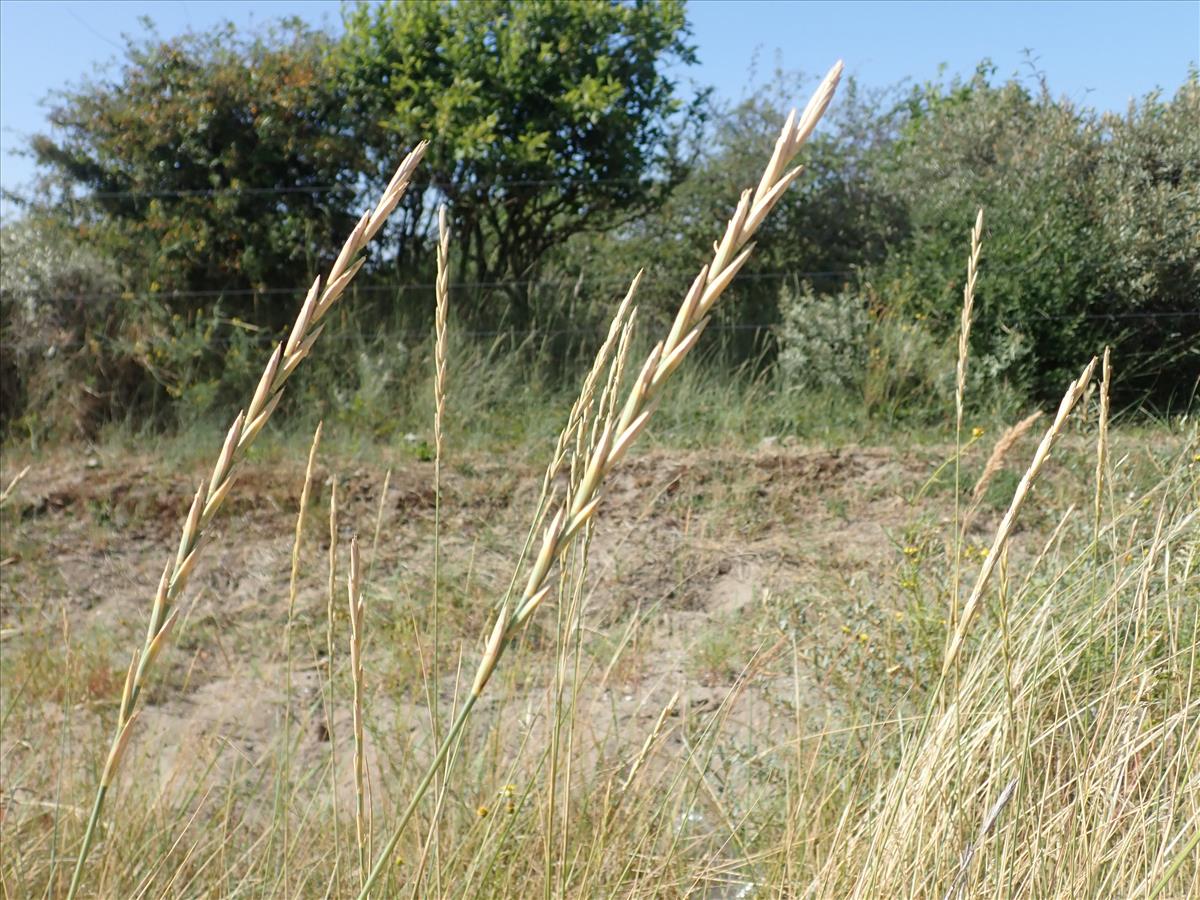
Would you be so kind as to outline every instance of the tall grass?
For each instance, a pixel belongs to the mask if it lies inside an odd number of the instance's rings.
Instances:
[[[137,705],[148,671],[169,639],[179,611],[174,607],[198,561],[207,526],[223,504],[233,486],[238,465],[279,404],[287,380],[308,355],[325,326],[320,321],[331,310],[366,259],[360,255],[398,205],[427,147],[421,143],[400,165],[374,209],[365,213],[343,246],[323,283],[319,276],[312,285],[285,344],[278,345],[268,361],[254,395],[245,410],[239,412],[227,434],[210,478],[199,486],[183,527],[176,559],[165,567],[154,600],[144,646],[132,654],[123,690],[117,725],[96,793],[67,896],[69,900],[76,895],[108,791],[132,733],[138,713]]]
[[[5,741],[4,779],[54,797],[45,815],[26,813],[6,794],[0,883],[6,896],[56,896],[64,892],[63,847],[79,845],[66,895],[270,897],[410,896],[1183,897],[1200,892],[1200,677],[1196,671],[1200,631],[1200,460],[1194,423],[1162,445],[1119,454],[1109,424],[1110,359],[1105,353],[1096,430],[1079,418],[1096,360],[1069,386],[1001,517],[982,507],[986,487],[1019,451],[1036,415],[1001,435],[971,492],[962,485],[974,440],[963,442],[966,374],[982,224],[975,222],[955,381],[953,479],[943,519],[876,584],[855,573],[823,571],[809,599],[765,589],[726,618],[692,619],[655,680],[621,674],[654,652],[665,601],[649,595],[603,619],[594,610],[626,560],[624,537],[605,544],[604,499],[633,467],[629,450],[653,420],[671,424],[705,388],[682,364],[698,345],[710,312],[753,249],[752,234],[800,170],[788,167],[833,97],[841,64],[830,72],[802,115],[788,117],[759,185],[744,192],[713,255],[686,292],[671,329],[639,358],[637,278],[618,307],[532,494],[532,521],[502,590],[453,553],[468,542],[446,529],[446,411],[469,386],[459,374],[451,388],[447,230],[440,232],[432,401],[434,537],[431,580],[383,566],[379,536],[391,516],[390,472],[378,497],[371,561],[364,567],[356,537],[349,542],[346,614],[335,600],[340,538],[354,491],[331,478],[328,557],[313,615],[304,610],[302,537],[318,439],[310,451],[288,575],[283,729],[265,753],[280,761],[270,803],[260,760],[235,749],[183,753],[168,776],[118,764],[131,741],[151,666],[180,622],[180,598],[206,529],[289,376],[315,341],[314,325],[355,271],[352,261],[394,205],[421,152],[409,157],[379,207],[359,224],[322,292],[314,285],[290,341],[273,356],[256,397],[230,431],[211,480],[196,493],[175,561],[165,570],[145,643],[128,668],[110,748],[90,747],[67,714],[56,729],[40,724],[39,681],[50,671],[66,712],[88,684],[78,656],[113,657],[70,632],[48,668],[34,636],[5,655],[0,724],[18,731],[33,752]],[[292,753],[293,657],[310,650],[322,704],[311,718],[326,729],[319,753]],[[687,587],[693,515],[730,539],[730,510],[688,506],[674,546],[660,520],[665,597]],[[720,688],[700,693],[692,664],[710,637],[712,678]],[[88,816],[86,764],[101,761],[101,785]],[[657,453],[623,485],[637,485],[663,458]],[[986,525],[995,529],[988,547],[974,535]],[[116,797],[107,827],[101,816],[110,793]]]

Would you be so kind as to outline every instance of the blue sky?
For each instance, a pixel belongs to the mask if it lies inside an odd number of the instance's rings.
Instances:
[[[783,0],[693,0],[689,9],[701,63],[687,72],[696,82],[714,86],[720,96],[734,100],[769,75],[777,62],[787,69],[821,73],[839,56],[866,85],[889,85],[908,77],[918,82],[934,78],[943,63],[949,73],[970,73],[982,58],[991,57],[1002,76],[1023,70],[1026,49],[1032,50],[1053,91],[1098,108],[1123,110],[1130,99],[1159,87],[1172,93],[1200,58],[1200,0],[1167,0],[1156,2],[792,2]],[[150,16],[164,35],[208,27],[228,17],[240,25],[291,14],[337,27],[340,17],[338,0],[172,0],[129,2],[107,0],[0,0],[0,185],[17,188],[33,174],[30,161],[9,155],[31,134],[45,129],[45,116],[40,103],[49,91],[80,79],[119,54],[122,33],[140,33],[139,16]]]

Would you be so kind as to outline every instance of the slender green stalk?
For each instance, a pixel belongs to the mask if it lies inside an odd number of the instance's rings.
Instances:
[[[409,802],[390,837],[379,855],[358,896],[360,900],[367,898],[382,874],[409,822],[429,788],[435,776],[444,763],[462,731],[479,695],[473,692],[468,696],[442,741],[437,753],[414,790]]]
[[[1169,884],[1185,861],[1192,856],[1200,845],[1200,828],[1197,828],[1190,839],[1171,862],[1163,876],[1148,895],[1147,900],[1155,900]]]

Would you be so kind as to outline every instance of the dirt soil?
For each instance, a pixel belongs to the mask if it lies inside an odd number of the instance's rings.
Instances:
[[[721,630],[754,620],[779,597],[835,606],[844,602],[839,585],[890,583],[908,529],[947,504],[912,500],[939,460],[937,452],[859,448],[821,449],[769,442],[751,452],[655,452],[631,459],[610,481],[593,539],[584,621],[594,657],[592,708],[584,715],[598,747],[616,731],[644,736],[674,692],[681,693],[676,715],[702,715],[717,710],[746,666],[759,667],[761,684],[739,702],[739,717],[766,716],[776,645],[726,659],[721,654]],[[5,649],[61,654],[64,632],[89,647],[86,701],[78,717],[109,728],[129,652],[139,644],[162,565],[173,558],[180,522],[202,470],[184,477],[147,457],[116,460],[62,459],[34,467],[5,509],[0,588],[0,638]],[[174,642],[148,695],[133,752],[155,767],[165,788],[202,746],[221,744],[236,751],[224,757],[253,764],[267,754],[279,726],[284,684],[282,647],[294,529],[304,461],[247,464],[216,524],[185,598]],[[297,620],[319,635],[326,617],[329,487],[338,478],[340,550],[359,533],[370,578],[369,614],[377,648],[420,615],[432,565],[432,463],[408,461],[393,468],[384,494],[385,466],[325,463],[317,469],[300,574]],[[463,586],[443,627],[452,650],[472,666],[494,601],[507,587],[539,493],[541,470],[494,459],[449,465],[442,508],[444,578]],[[375,728],[421,740],[427,719],[420,690],[393,690],[406,670],[378,668],[370,701]],[[329,745],[319,708],[324,649],[308,638],[295,666],[293,695],[304,710],[299,755],[317,757]],[[530,636],[530,653],[549,655],[554,613],[548,608]],[[0,742],[9,772],[19,765],[23,735],[6,732]],[[41,698],[48,722],[63,713],[59,698],[49,691]],[[529,709],[544,690],[536,673],[528,678]],[[455,688],[452,671],[439,684],[448,702]],[[822,684],[809,690],[814,708],[822,703]],[[340,716],[336,721],[339,743],[351,730]]]

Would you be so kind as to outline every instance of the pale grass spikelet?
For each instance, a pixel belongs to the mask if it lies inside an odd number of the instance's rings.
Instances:
[[[625,360],[622,354],[627,349],[629,336],[637,317],[637,307],[633,305],[633,299],[644,273],[639,271],[620,303],[614,315],[605,339],[597,353],[585,378],[579,395],[572,404],[566,425],[559,434],[554,451],[545,471],[542,488],[542,497],[548,496],[554,479],[559,475],[570,454],[570,446],[579,435],[595,399],[597,386],[603,373],[613,360],[615,353],[619,359],[619,366],[623,369]]]
[[[956,432],[961,433],[963,418],[963,403],[965,391],[969,350],[969,343],[979,264],[982,246],[983,211],[980,207],[970,235],[970,250],[967,266],[967,276],[963,291],[964,299],[961,315],[956,373],[956,391],[955,395],[956,415]]]
[[[133,681],[140,654],[140,650],[136,649],[133,652],[123,689],[120,708],[122,717],[126,716],[129,711],[130,705],[131,693]]]
[[[169,639],[174,625],[178,618],[180,610],[177,608],[172,610],[146,649],[141,664],[146,669],[152,665]]]
[[[1019,512],[1034,480],[1048,457],[1051,449],[1068,416],[1090,383],[1097,361],[1094,357],[1080,375],[1067,389],[1054,420],[1041,441],[1026,472],[1019,483],[1009,507],[1001,521],[990,549],[984,560],[974,586],[950,640],[943,663],[942,676],[946,677],[960,651],[970,625],[981,604],[984,590],[1007,543]]]
[[[227,494],[220,489],[231,481],[229,476],[245,422],[244,412],[239,412],[228,431],[209,480],[210,486],[216,486],[215,490],[210,487],[206,497],[202,517],[203,522],[210,520]]]
[[[600,505],[605,477],[615,468],[614,448],[624,456],[635,437],[643,430],[665,382],[695,346],[708,321],[707,315],[751,253],[753,234],[796,173],[785,171],[831,101],[843,68],[840,60],[826,75],[798,120],[794,113],[788,117],[757,190],[744,190],[719,242],[714,245],[714,256],[688,290],[666,339],[654,345],[631,389],[615,426],[609,418],[582,466],[583,477],[575,490],[564,499],[544,530],[540,547],[521,595],[512,603],[501,604],[473,680],[472,690],[377,860],[359,896],[365,898],[382,873],[408,823],[497,666],[509,642],[542,601],[552,565],[566,549],[572,537],[587,525]],[[572,417],[591,406],[587,403],[572,408]],[[629,290],[631,296],[641,276],[640,272]],[[567,444],[561,439],[556,458]]]
[[[111,785],[128,744],[132,731],[133,726],[140,714],[140,709],[130,713],[123,723],[121,728],[111,746],[105,764],[100,781],[100,785],[107,788]]]
[[[309,328],[317,299],[320,285],[319,277],[309,289],[285,346],[284,354],[290,356],[297,351]]]
[[[1037,410],[1006,429],[996,441],[980,475],[972,489],[972,504],[977,504],[983,497],[988,485],[1003,465],[1004,460],[1015,445],[1043,415],[1042,410]]]
[[[1094,507],[1095,527],[1098,535],[1102,512],[1103,490],[1108,459],[1108,430],[1109,426],[1111,370],[1110,357],[1111,348],[1105,347],[1102,360],[1102,375],[1099,399],[1098,434],[1097,439],[1096,487]]]
[[[437,272],[435,288],[435,370],[434,390],[435,400],[434,434],[435,460],[440,461],[444,447],[444,420],[446,399],[448,346],[447,325],[449,298],[449,247],[450,235],[445,205],[439,207],[439,240],[437,248]]]
[[[98,788],[67,893],[68,900],[76,896],[108,789],[130,735],[136,706],[151,662],[168,637],[164,631],[170,609],[182,593],[197,562],[208,524],[227,496],[238,465],[279,404],[284,384],[311,348],[319,332],[318,321],[338,299],[364,261],[360,254],[398,202],[428,146],[423,141],[406,157],[374,210],[365,214],[346,241],[326,279],[317,279],[309,291],[286,343],[275,346],[248,406],[234,419],[215,463],[211,480],[201,485],[190,507],[182,529],[178,551],[164,590],[155,599],[145,645],[129,691],[129,701],[118,721],[103,777]]]

